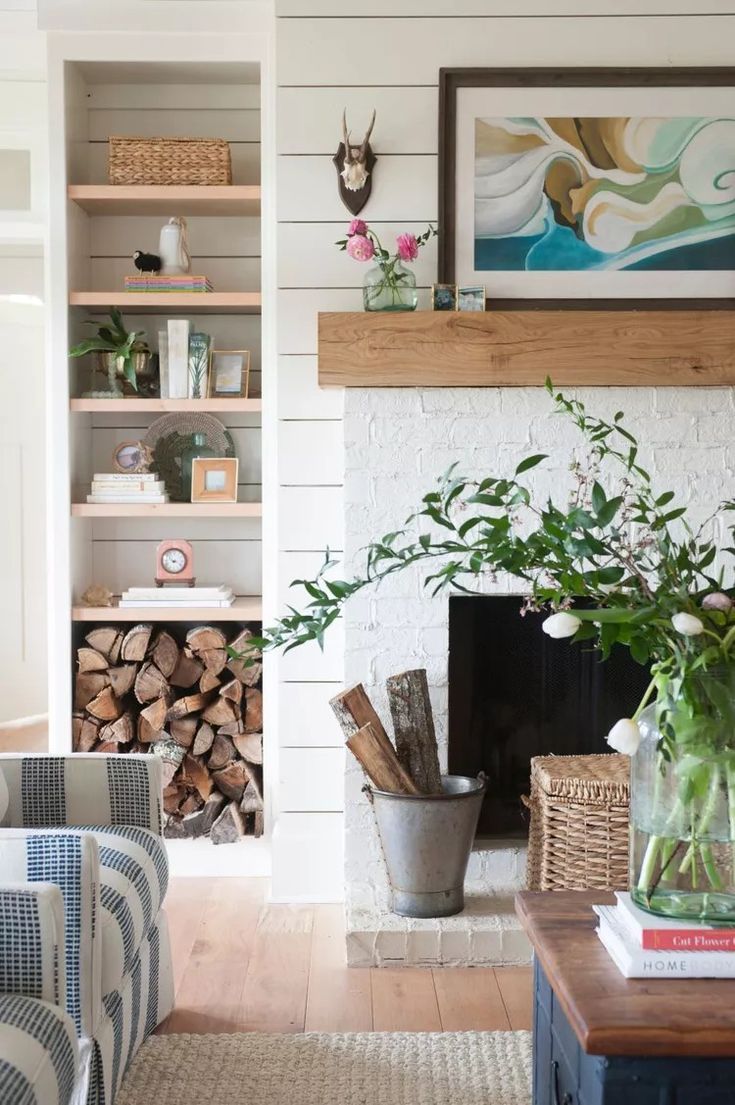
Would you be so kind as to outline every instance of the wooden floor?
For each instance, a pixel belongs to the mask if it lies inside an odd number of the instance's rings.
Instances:
[[[171,933],[176,989],[175,1009],[158,1031],[174,1033],[270,1032],[439,1031],[528,1029],[531,1024],[531,968],[346,968],[342,908],[338,906],[293,906],[265,904],[266,879],[173,879],[166,901]]]

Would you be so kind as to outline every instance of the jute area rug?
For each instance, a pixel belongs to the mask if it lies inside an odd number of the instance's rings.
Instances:
[[[305,1034],[164,1035],[150,1038],[136,1056],[115,1105],[182,1105],[183,1101],[211,1105],[395,1105],[529,1105],[531,1080],[531,1035],[527,1032],[505,1032]]]

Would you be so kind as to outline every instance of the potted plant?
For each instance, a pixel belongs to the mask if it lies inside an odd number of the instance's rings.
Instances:
[[[363,286],[363,301],[365,311],[411,311],[416,309],[418,298],[415,275],[404,263],[417,259],[419,250],[438,232],[431,226],[419,237],[407,232],[396,236],[396,253],[390,254],[382,245],[376,233],[361,219],[355,217],[349,225],[344,239],[339,240],[336,244],[352,258],[360,262],[374,260],[378,263],[366,273]]]
[[[123,323],[122,315],[118,308],[112,307],[110,311],[110,323],[99,326],[96,320],[85,320],[86,325],[98,326],[96,335],[79,343],[69,350],[69,356],[76,358],[96,352],[98,368],[108,377],[110,394],[121,394],[117,380],[125,382],[134,392],[139,392],[139,383],[150,382],[152,354],[146,341],[144,331],[127,331]]]
[[[717,563],[735,547],[719,548],[711,533],[734,531],[735,498],[722,503],[703,526],[688,523],[686,506],[676,504],[674,492],[654,489],[650,476],[640,464],[638,443],[619,411],[611,422],[588,415],[582,403],[555,392],[546,380],[558,412],[575,422],[588,444],[587,459],[571,463],[573,489],[569,497],[536,501],[525,474],[543,463],[545,454],[528,455],[511,474],[468,480],[453,466],[424,497],[421,508],[402,527],[367,546],[364,572],[348,581],[326,578],[329,558],[315,579],[299,581],[311,599],[303,612],[295,609],[251,642],[253,647],[289,649],[322,637],[351,595],[419,562],[430,566],[424,582],[435,592],[451,586],[465,591],[473,580],[502,571],[526,592],[520,610],[549,610],[543,628],[550,637],[591,644],[605,660],[614,647],[626,647],[636,661],[650,668],[651,682],[633,717],[619,719],[606,738],[613,749],[632,756],[630,888],[637,903],[651,912],[717,924],[735,924],[735,605]]]

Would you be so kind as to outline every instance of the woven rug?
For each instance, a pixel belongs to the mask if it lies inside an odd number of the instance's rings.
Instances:
[[[150,1038],[135,1058],[116,1100],[116,1105],[182,1105],[183,1101],[208,1105],[432,1105],[530,1105],[531,1066],[531,1035],[527,1032],[505,1032],[305,1034],[164,1035]]]

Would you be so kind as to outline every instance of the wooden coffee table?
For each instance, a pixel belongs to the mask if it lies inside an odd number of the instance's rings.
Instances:
[[[592,904],[614,904],[614,896],[597,892],[521,893],[516,898],[516,911],[535,950],[533,1105],[735,1105],[735,980],[625,980],[595,935],[596,919]]]

